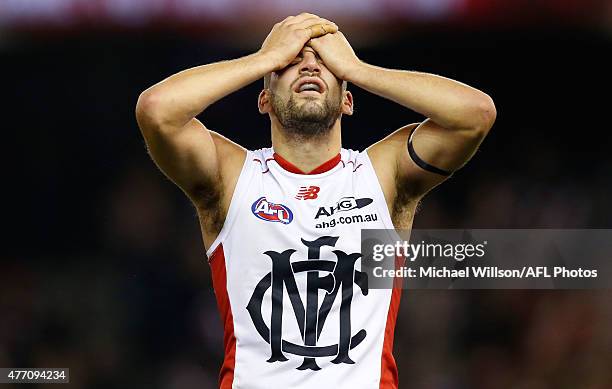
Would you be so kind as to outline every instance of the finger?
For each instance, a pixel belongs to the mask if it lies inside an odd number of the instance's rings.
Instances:
[[[280,23],[286,26],[290,26],[294,24],[299,23],[307,19],[313,19],[320,18],[316,15],[307,13],[305,13],[295,16],[289,16]]]
[[[289,16],[279,22],[278,24],[280,25],[284,25],[288,23],[293,21],[295,18],[295,16]]]
[[[309,30],[311,40],[312,39],[317,38],[321,36],[325,35],[329,33],[333,33],[337,31],[337,26],[336,26],[332,24],[325,23],[323,24],[318,24],[312,25],[306,28]]]
[[[287,27],[295,28],[300,29],[305,29],[312,25],[319,24],[327,24],[332,25],[337,29],[337,25],[334,23],[326,19],[318,17],[311,17],[300,21],[293,20],[289,23],[287,23]]]
[[[302,21],[309,18],[320,18],[319,16],[311,13],[302,13],[298,15],[297,14],[294,18],[294,21]]]

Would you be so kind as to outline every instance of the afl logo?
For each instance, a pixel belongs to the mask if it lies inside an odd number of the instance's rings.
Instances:
[[[274,222],[279,222],[283,224],[289,224],[293,219],[293,214],[291,210],[286,206],[282,204],[277,204],[267,201],[265,196],[260,198],[254,202],[251,208],[253,213],[256,217],[265,221]]]

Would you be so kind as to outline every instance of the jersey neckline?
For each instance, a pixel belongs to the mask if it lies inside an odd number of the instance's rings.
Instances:
[[[309,172],[305,172],[290,162],[285,159],[277,153],[273,151],[273,159],[280,167],[288,172],[295,174],[302,175],[315,175],[327,172],[331,170],[338,165],[341,161],[341,153],[339,153],[334,157],[320,165],[311,171]]]

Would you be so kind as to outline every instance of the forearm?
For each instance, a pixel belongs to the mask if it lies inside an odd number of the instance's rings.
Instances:
[[[231,93],[261,78],[275,67],[271,60],[264,55],[256,53],[241,58],[204,65],[185,70],[171,76],[146,90],[139,99],[139,106],[144,106],[149,115],[154,115],[157,122],[166,124],[171,127],[182,127],[210,105]]]
[[[469,129],[488,130],[495,119],[495,107],[490,97],[481,91],[459,82],[432,74],[409,71],[387,69],[360,62],[346,77],[348,81],[368,91],[396,102],[429,118],[441,126],[448,129]]]

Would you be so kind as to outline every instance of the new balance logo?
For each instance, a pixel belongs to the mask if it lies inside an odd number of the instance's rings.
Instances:
[[[296,199],[301,200],[307,200],[316,199],[318,196],[319,191],[320,193],[320,187],[316,186],[302,186],[304,187],[300,187],[300,189],[298,193],[295,197]]]

